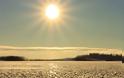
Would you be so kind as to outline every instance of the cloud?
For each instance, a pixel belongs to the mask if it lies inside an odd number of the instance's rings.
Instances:
[[[94,53],[98,53],[113,54],[122,54],[122,50],[116,49],[101,48],[97,48],[81,47],[24,47],[8,46],[0,46],[0,55],[3,56],[21,56],[34,59],[49,59],[64,58],[69,58],[74,57],[85,54]]]
[[[40,51],[44,50],[42,51],[46,50],[53,51],[51,50],[56,51],[67,51],[67,52],[72,51],[75,52],[73,51],[82,52],[89,52],[87,53],[93,52],[106,53],[117,53],[121,54],[122,52],[122,50],[116,49],[100,48],[96,48],[82,47],[22,47],[8,46],[0,46],[0,51],[8,51],[12,50],[21,51],[19,50],[28,51]]]

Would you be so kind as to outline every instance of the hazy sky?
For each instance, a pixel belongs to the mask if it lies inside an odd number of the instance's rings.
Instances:
[[[70,11],[66,14],[65,12],[65,15],[69,16],[69,19],[64,19],[65,22],[66,20],[66,25],[53,26],[51,31],[47,25],[43,25],[42,22],[38,23],[38,20],[42,18],[36,15],[38,11],[37,10],[37,6],[39,6],[40,5],[39,0],[0,0],[0,45],[19,46],[37,46],[41,47],[46,46],[63,46],[74,47],[72,46],[78,47],[76,46],[83,47],[92,47],[113,48],[124,49],[124,0],[70,0],[67,7]],[[63,0],[64,3],[68,0]]]

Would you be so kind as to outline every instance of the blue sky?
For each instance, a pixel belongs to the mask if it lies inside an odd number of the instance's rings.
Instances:
[[[60,25],[58,31],[54,26],[53,29],[55,31],[49,31],[47,25],[43,26],[42,22],[39,24],[33,24],[39,19],[43,17],[39,17],[35,16],[36,11],[37,13],[37,8],[34,6],[40,5],[39,0],[0,0],[0,45],[19,46],[32,46],[30,47],[39,46],[37,47],[51,46],[51,47],[55,46],[60,47],[58,46],[71,47],[90,47],[107,48],[111,48],[124,49],[124,34],[123,36],[124,30],[124,0],[70,0],[67,7],[68,7],[73,10],[66,15],[70,16],[70,19],[73,18],[73,20],[69,20],[68,22],[66,18],[65,21],[67,21],[67,25]],[[66,2],[68,0],[63,0],[64,3],[64,1]]]

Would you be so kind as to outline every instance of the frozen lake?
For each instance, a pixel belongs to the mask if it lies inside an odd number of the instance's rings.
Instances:
[[[123,64],[120,62],[98,62],[100,61],[95,62],[87,61],[83,62],[79,61],[78,62],[74,61],[25,61],[23,62],[0,62],[0,78],[124,78],[124,64]]]

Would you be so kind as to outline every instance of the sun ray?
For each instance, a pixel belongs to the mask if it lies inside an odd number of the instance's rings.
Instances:
[[[48,41],[47,45],[48,43],[49,45],[49,39],[53,41],[53,43],[55,39],[54,38],[56,34],[58,38],[59,37],[58,39],[60,39],[60,41],[66,40],[64,41],[70,42],[67,38],[65,32],[63,32],[63,30],[67,31],[74,33],[73,30],[71,28],[71,25],[70,25],[73,21],[73,19],[75,19],[73,15],[70,14],[73,13],[73,7],[75,6],[71,6],[70,2],[69,1],[71,0],[37,0],[39,1],[35,3],[38,3],[36,4],[33,3],[28,5],[29,8],[32,9],[33,9],[31,13],[30,10],[27,14],[26,12],[25,15],[30,16],[31,16],[31,17],[33,20],[29,28],[31,28],[31,31],[33,28],[33,31],[36,31],[35,35],[40,36],[38,35],[43,33],[47,34],[45,36],[45,41]],[[53,5],[52,6],[54,5],[54,8],[57,8],[59,11],[59,15],[56,16],[58,17],[54,19],[50,19],[46,16],[47,14],[46,15],[47,7],[49,10],[49,6]],[[48,14],[50,14],[49,12],[48,10]],[[71,31],[70,31],[71,29],[73,31]]]

